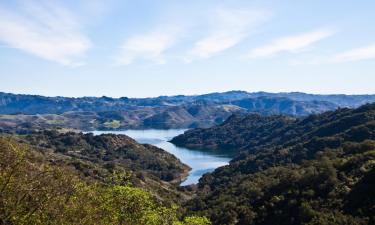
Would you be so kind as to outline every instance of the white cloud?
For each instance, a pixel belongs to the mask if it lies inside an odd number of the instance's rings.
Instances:
[[[71,11],[53,1],[26,1],[22,4],[18,4],[18,9],[5,8],[0,6],[0,41],[8,45],[13,48],[19,49],[47,60],[53,61],[63,65],[72,66],[79,65],[82,63],[76,60],[80,57],[91,47],[91,43],[89,39],[80,32],[80,25],[78,20]]]
[[[313,44],[321,40],[331,36],[335,33],[333,30],[319,30],[315,31],[292,36],[285,37],[277,39],[266,45],[255,49],[251,50],[248,55],[251,58],[257,58],[268,57],[276,55],[282,52],[297,53],[302,51],[309,47]]]
[[[178,58],[188,63],[197,58],[209,58],[236,45],[242,41],[252,33],[257,25],[269,18],[269,13],[264,11],[256,10],[239,10],[217,9],[210,15],[197,16],[201,19],[192,18],[193,23],[179,23],[179,26],[174,25],[173,21],[169,24],[163,24],[163,26],[158,26],[148,33],[133,36],[126,39],[120,47],[121,51],[115,58],[118,64],[124,65],[128,65],[138,60],[146,60],[151,61],[157,64],[163,64],[167,62],[167,57],[171,57],[165,53],[181,41],[191,41],[192,37],[203,31],[208,31],[208,35],[193,43],[193,48],[183,53],[174,52],[174,58]],[[185,31],[189,29],[189,35]]]
[[[167,31],[156,31],[145,34],[134,36],[124,41],[123,45],[120,47],[121,51],[119,55],[116,59],[118,63],[124,65],[128,65],[139,59],[144,60],[149,60],[157,64],[162,64],[166,63],[164,52],[173,46],[177,42],[179,34],[178,29],[171,29]]]
[[[364,47],[352,49],[342,53],[339,53],[335,55],[331,58],[330,62],[337,63],[347,62],[352,61],[356,61],[370,59],[374,59],[375,57],[375,42],[374,44]]]
[[[375,59],[375,43],[372,44],[364,47],[348,50],[344,52],[340,52],[335,54],[317,55],[311,55],[306,58],[302,59],[297,59],[290,61],[291,66],[292,65],[319,65],[332,64],[350,62],[365,60],[370,59]]]
[[[190,61],[194,58],[209,58],[238,44],[246,38],[250,34],[253,32],[255,27],[269,18],[269,13],[264,11],[256,10],[237,10],[219,9],[214,12],[214,16],[212,20],[211,28],[209,28],[210,32],[207,36],[201,39],[196,42],[186,58],[186,61]]]

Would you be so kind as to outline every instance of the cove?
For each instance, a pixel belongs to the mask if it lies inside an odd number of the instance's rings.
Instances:
[[[168,152],[174,155],[178,158],[184,163],[192,168],[186,180],[181,183],[181,186],[193,184],[197,183],[199,179],[204,173],[211,172],[218,167],[228,164],[232,157],[231,153],[215,151],[215,152],[202,149],[203,150],[193,150],[186,148],[176,146],[168,141],[174,137],[183,133],[187,129],[171,129],[167,130],[151,129],[147,129],[145,130],[135,130],[113,131],[95,131],[91,132],[95,135],[98,135],[106,133],[120,134],[124,134],[134,139],[138,142],[144,144],[151,144],[158,147],[163,149]]]

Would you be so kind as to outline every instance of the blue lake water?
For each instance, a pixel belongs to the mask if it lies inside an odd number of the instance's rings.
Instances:
[[[192,168],[187,179],[180,185],[187,185],[197,183],[199,179],[204,173],[211,172],[216,168],[224,165],[228,164],[231,159],[231,155],[228,153],[224,153],[200,150],[192,150],[185,148],[176,146],[168,141],[187,130],[183,129],[173,129],[167,130],[149,129],[144,130],[135,130],[113,131],[94,131],[93,133],[97,135],[105,133],[124,134],[134,139],[140,143],[144,143],[151,144],[163,149],[179,158],[182,162],[186,164]]]

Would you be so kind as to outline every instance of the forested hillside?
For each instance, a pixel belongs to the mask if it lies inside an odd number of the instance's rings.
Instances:
[[[278,225],[319,224],[375,224],[375,204],[374,185],[375,163],[375,104],[368,104],[355,109],[345,108],[305,117],[238,113],[231,116],[221,124],[210,128],[190,130],[172,140],[174,144],[195,148],[236,152],[236,156],[229,165],[217,168],[214,172],[203,175],[197,186],[179,187],[190,169],[165,150],[146,144],[140,144],[125,135],[104,134],[96,136],[90,133],[68,132],[40,127],[39,131],[30,126],[23,126],[24,134],[15,134],[2,125],[3,132],[0,138],[0,216],[2,224],[44,224],[48,222],[54,224],[182,224],[196,225],[213,223],[219,225],[244,224]],[[202,110],[203,103],[197,108],[184,109],[190,114],[180,113],[188,117],[193,114],[198,117],[215,113],[208,108]],[[164,113],[168,119],[176,118],[173,110]],[[156,115],[152,121],[161,121]]]
[[[209,146],[213,149],[225,148],[238,149],[239,154],[226,166],[216,169],[213,173],[204,175],[199,182],[198,197],[188,203],[187,207],[190,211],[197,212],[210,217],[215,224],[375,224],[375,197],[373,192],[374,184],[375,158],[375,104],[369,104],[356,109],[340,109],[336,111],[310,116],[304,119],[294,119],[282,116],[263,117],[258,115],[239,117],[233,116],[221,125],[212,128],[192,130],[172,141],[187,146]]]
[[[114,171],[103,181],[99,181],[91,176],[83,180],[81,171],[74,169],[57,155],[48,154],[44,151],[35,150],[30,146],[8,137],[0,137],[0,224],[117,224],[144,224],[157,225],[161,224],[190,225],[206,225],[210,224],[206,218],[193,216],[179,219],[176,206],[162,204],[155,197],[145,190],[132,186],[129,172]]]
[[[186,131],[184,134],[173,138],[171,142],[179,146],[182,146],[190,148],[201,148],[214,150],[223,149],[240,151],[246,145],[254,146],[260,143],[266,142],[272,137],[279,137],[276,135],[268,135],[272,133],[276,134],[277,130],[284,129],[289,124],[295,123],[296,118],[285,116],[263,116],[259,114],[241,115],[235,114],[230,117],[222,124],[205,129],[194,129]]]
[[[349,1],[325,0],[98,0],[0,0],[0,225],[375,225],[375,0]]]
[[[55,131],[42,131],[22,136],[18,136],[18,140],[34,147],[45,154],[50,154],[55,163],[61,162],[71,166],[81,174],[84,178],[89,177],[101,181],[105,180],[113,171],[126,171],[131,172],[130,178],[133,184],[139,187],[149,190],[162,199],[168,200],[184,199],[186,197],[176,189],[179,183],[185,179],[190,169],[188,166],[182,163],[173,155],[152,145],[140,144],[125,135],[104,134],[95,136],[91,133],[86,134],[69,132],[67,133],[62,133]]]

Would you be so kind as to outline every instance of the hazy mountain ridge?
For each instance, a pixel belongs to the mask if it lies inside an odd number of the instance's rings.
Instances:
[[[326,101],[319,101],[315,100],[309,101],[293,100],[289,98],[283,97],[264,97],[248,98],[228,102],[231,104],[236,105],[249,111],[250,112],[257,112],[266,115],[280,114],[298,116],[304,116],[312,114],[320,113],[326,111],[336,109],[339,105]]]
[[[354,96],[338,95],[315,95],[300,93],[270,93],[262,92],[250,93],[242,91],[230,91],[230,92],[188,96],[181,95],[175,96],[162,96],[154,98],[136,98],[84,97],[80,98],[48,97],[33,95],[19,95],[4,93],[0,93],[0,120],[0,126],[3,131],[15,131],[23,132],[24,130],[50,128],[63,128],[83,130],[96,130],[143,128],[184,128],[207,127],[221,123],[233,113],[257,112],[263,115],[282,114],[296,116],[303,116],[333,110],[339,107],[346,106],[352,107],[375,100],[375,95],[358,95]]]
[[[234,113],[243,113],[247,110],[234,106],[220,105],[213,103],[206,104],[196,103],[187,104],[163,108],[157,107],[142,107],[132,110],[106,111],[97,112],[93,111],[84,112],[78,111],[67,112],[60,114],[46,114],[26,115],[22,114],[8,115],[0,115],[0,130],[7,132],[11,132],[15,131],[19,133],[23,133],[33,129],[38,130],[45,129],[64,128],[80,130],[108,130],[123,129],[156,128],[172,128],[205,127],[217,124],[223,121],[229,116]]]
[[[250,93],[243,91],[229,91],[229,92],[205,94],[201,95],[186,96],[182,95],[172,96],[161,96],[153,98],[131,98],[123,97],[119,98],[101,97],[82,97],[78,98],[62,97],[48,97],[36,95],[25,95],[5,93],[0,93],[0,114],[16,114],[20,113],[27,114],[59,114],[70,111],[111,111],[132,109],[132,107],[143,107],[147,106],[158,107],[167,107],[173,105],[179,105],[191,102],[201,101],[214,102],[218,103],[234,101],[249,98],[267,97],[272,98],[288,98],[297,101],[321,101],[330,102],[341,107],[356,107],[363,104],[375,101],[375,95],[320,95],[295,92],[285,93],[276,93],[258,92]]]

